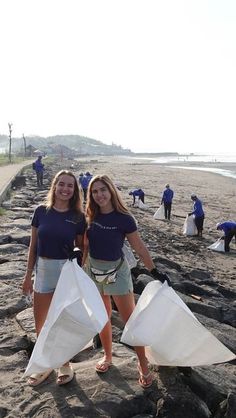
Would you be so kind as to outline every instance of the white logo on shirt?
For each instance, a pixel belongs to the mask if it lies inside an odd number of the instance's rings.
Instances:
[[[101,228],[102,229],[113,230],[118,229],[117,226],[105,226],[97,222],[93,222],[93,224]]]

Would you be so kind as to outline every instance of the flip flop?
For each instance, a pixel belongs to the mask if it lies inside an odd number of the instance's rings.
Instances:
[[[69,364],[68,366],[64,366],[60,367],[58,372],[57,383],[59,386],[62,385],[69,383],[73,378],[74,376],[74,372],[73,367]]]
[[[53,369],[50,369],[46,371],[41,373],[35,373],[30,376],[28,380],[28,383],[29,385],[34,387],[37,386],[48,378],[51,373],[52,373]]]
[[[110,361],[102,360],[98,362],[95,367],[96,372],[101,373],[106,373],[112,365],[112,362]]]
[[[153,383],[153,377],[151,372],[150,371],[146,374],[143,374],[141,371],[140,367],[138,367],[138,369],[140,376],[138,381],[140,386],[145,389],[150,387]]]

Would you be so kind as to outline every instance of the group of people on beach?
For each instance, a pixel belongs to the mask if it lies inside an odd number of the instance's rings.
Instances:
[[[112,304],[113,300],[125,324],[135,308],[135,303],[131,273],[128,263],[123,254],[122,248],[126,239],[150,273],[157,280],[164,281],[163,276],[158,271],[138,231],[136,221],[126,206],[117,187],[107,175],[99,175],[93,176],[87,172],[89,179],[88,186],[82,191],[82,184],[71,171],[61,170],[53,178],[45,203],[38,206],[34,212],[31,224],[31,235],[27,263],[27,267],[23,282],[23,294],[33,293],[33,306],[36,334],[39,335],[46,319],[53,295],[63,266],[76,246],[80,249],[80,264],[95,283],[102,297],[109,319],[100,334],[100,338],[104,351],[104,356],[96,365],[96,373],[106,373],[112,365],[112,329],[111,324]],[[148,365],[144,347],[135,347],[138,359],[139,385],[146,389],[152,385],[153,378]],[[201,201],[192,193],[193,209],[188,215],[194,214],[199,236],[202,236],[204,214]],[[73,380],[74,372],[69,360],[58,369],[57,384],[63,385]],[[166,219],[170,219],[172,201],[174,194],[167,183],[160,203],[165,204],[165,213]],[[226,251],[229,247],[230,237],[236,233],[236,224],[227,222],[217,225],[217,229],[223,230],[227,234]],[[37,386],[47,378],[52,370],[31,375],[27,383],[33,386]],[[107,276],[103,281],[98,280],[94,271],[99,271]],[[139,193],[139,197],[144,203],[144,195]],[[110,277],[110,272],[115,273],[115,279]],[[34,281],[31,280],[35,271]]]
[[[203,227],[205,215],[203,208],[202,202],[195,193],[191,193],[191,199],[193,202],[193,206],[192,211],[188,213],[188,217],[193,215],[193,219],[196,226],[197,232],[197,236],[201,238],[202,237]],[[224,249],[226,253],[230,251],[229,245],[234,236],[236,238],[236,222],[232,221],[224,221],[216,224],[216,229],[224,233],[221,238],[224,242]],[[174,191],[171,189],[169,184],[167,183],[164,190],[162,194],[161,205],[164,204],[164,213],[165,219],[169,221],[171,216],[172,202],[174,195]],[[135,203],[135,199],[140,199],[144,203],[145,192],[140,188],[129,192],[129,195],[133,195],[133,207]]]
[[[104,351],[104,357],[96,364],[96,372],[105,374],[112,365],[112,329],[110,320],[112,311],[112,298],[125,324],[135,308],[135,303],[131,273],[127,260],[123,255],[122,247],[126,239],[154,278],[162,280],[162,276],[158,272],[147,248],[139,235],[136,222],[123,201],[117,187],[107,175],[98,175],[91,178],[87,189],[85,209],[83,209],[83,201],[81,188],[74,174],[70,171],[62,170],[56,174],[52,181],[45,203],[37,207],[33,215],[31,225],[31,237],[28,255],[27,267],[23,282],[23,292],[27,294],[33,292],[33,306],[36,334],[39,335],[47,316],[48,311],[62,268],[68,257],[68,251],[76,246],[82,251],[81,266],[85,268],[90,277],[96,284],[99,290],[108,314],[109,320],[100,334],[100,338]],[[152,384],[153,377],[149,369],[144,347],[135,347],[138,359],[139,384],[145,389]],[[58,369],[57,384],[62,385],[72,380],[74,374],[73,369],[69,361]],[[52,371],[48,371],[31,375],[28,381],[31,386],[36,386],[45,380]],[[105,273],[111,271],[116,273],[115,279],[109,280],[109,273],[103,282],[97,281],[92,269],[98,269]],[[35,270],[34,284],[32,280],[32,275]]]

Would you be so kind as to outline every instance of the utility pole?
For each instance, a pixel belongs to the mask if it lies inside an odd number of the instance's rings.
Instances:
[[[24,155],[26,158],[26,140],[23,132],[22,136],[24,144]]]
[[[12,162],[11,159],[11,155],[12,139],[12,135],[11,137],[12,131],[12,125],[13,125],[12,123],[8,123],[9,131],[9,160],[10,164]]]

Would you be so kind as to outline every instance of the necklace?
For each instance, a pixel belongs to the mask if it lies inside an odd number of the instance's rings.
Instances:
[[[62,209],[58,208],[55,206],[53,206],[53,209],[59,212],[65,212],[69,210],[69,208],[66,208]]]

